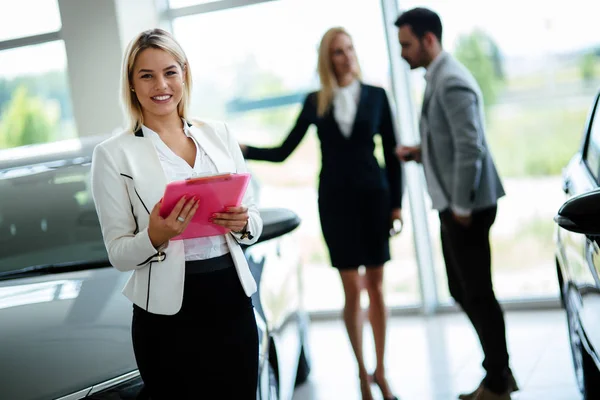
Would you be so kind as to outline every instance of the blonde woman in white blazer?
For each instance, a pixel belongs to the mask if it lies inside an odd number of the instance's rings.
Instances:
[[[219,236],[181,240],[170,240],[185,229],[202,199],[182,199],[168,217],[162,218],[158,213],[166,183],[205,173],[246,172],[245,162],[235,138],[224,122],[190,121],[187,114],[192,81],[189,63],[183,50],[170,34],[160,29],[141,32],[129,45],[124,58],[122,76],[122,99],[130,124],[128,130],[96,146],[92,163],[92,191],[111,265],[121,271],[132,272],[123,292],[133,302],[132,336],[135,356],[141,376],[151,399],[203,398],[215,387],[223,398],[254,399],[256,395],[258,360],[258,341],[255,317],[250,297],[257,289],[240,245],[254,244],[262,232],[262,222],[249,187],[241,205],[214,215],[211,222],[228,228],[229,233]]]

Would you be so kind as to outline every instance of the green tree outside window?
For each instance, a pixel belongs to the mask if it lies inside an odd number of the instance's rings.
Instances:
[[[52,107],[51,103],[47,103],[38,98],[29,96],[26,88],[21,86],[13,92],[10,102],[3,112],[0,118],[0,148],[9,148],[26,145],[40,143],[44,143],[50,141],[55,134],[58,126],[59,116],[59,111],[58,107]]]
[[[478,83],[481,89],[484,101],[484,105],[487,113],[492,105],[496,102],[499,90],[504,80],[504,73],[500,51],[496,43],[488,34],[481,30],[477,29],[470,33],[459,37],[454,54],[457,59],[471,72]]]

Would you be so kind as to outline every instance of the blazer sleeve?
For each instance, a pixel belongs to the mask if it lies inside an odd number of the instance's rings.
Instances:
[[[107,150],[102,145],[98,145],[94,150],[92,158],[91,175],[91,190],[99,220],[105,246],[107,250],[110,263],[120,271],[128,271],[143,267],[151,262],[160,260],[164,253],[157,251],[151,243],[147,229],[138,232],[138,225],[132,209],[126,186],[113,159]]]
[[[314,93],[306,97],[302,110],[296,121],[295,125],[281,145],[277,147],[267,148],[260,148],[248,146],[244,155],[247,160],[259,160],[275,162],[282,162],[286,160],[297,147],[304,137],[313,120],[312,116],[316,113]]]
[[[403,192],[403,181],[401,163],[395,153],[395,150],[397,145],[396,132],[390,104],[385,89],[381,89],[383,98],[379,131],[382,139],[383,151],[386,168],[386,172],[391,194],[391,204],[392,208],[401,208]]]
[[[257,207],[253,191],[252,185],[248,185],[242,201],[243,205],[248,208],[249,217],[247,230],[251,233],[252,239],[249,238],[241,239],[242,234],[233,232],[230,232],[240,244],[247,245],[255,243],[261,235],[263,228],[263,222]],[[246,164],[239,145],[234,135],[229,130],[227,124],[223,123],[227,137],[227,146],[236,166],[237,173],[244,173],[248,172]]]
[[[460,79],[455,78],[447,80],[441,88],[442,106],[445,116],[449,124],[454,148],[454,185],[451,189],[452,206],[465,210],[472,209],[475,195],[480,179],[483,159],[486,151],[483,142],[484,128],[478,102],[478,95],[474,89]]]

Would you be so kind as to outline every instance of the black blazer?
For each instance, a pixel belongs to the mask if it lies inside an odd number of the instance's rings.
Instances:
[[[361,92],[352,132],[349,138],[343,136],[333,114],[333,105],[324,117],[317,117],[317,95],[315,91],[306,97],[303,108],[294,127],[281,145],[273,148],[258,148],[249,146],[245,155],[246,159],[282,162],[293,152],[303,138],[310,125],[315,123],[321,146],[322,162],[319,185],[320,194],[343,189],[359,190],[389,188],[392,208],[400,208],[403,190],[401,165],[395,153],[396,139],[390,106],[385,90],[379,87],[361,84]],[[373,139],[375,134],[380,134],[382,140],[385,163],[385,172],[383,171],[374,155],[375,144]]]

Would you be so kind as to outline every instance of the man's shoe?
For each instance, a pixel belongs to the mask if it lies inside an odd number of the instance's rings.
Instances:
[[[476,400],[476,396],[480,390],[484,389],[484,383],[483,380],[474,392],[466,394],[462,394],[457,397],[461,400]],[[509,382],[509,387],[508,385],[507,393],[511,394],[510,393],[518,391],[519,389],[513,374],[511,373],[510,373],[508,378]]]

